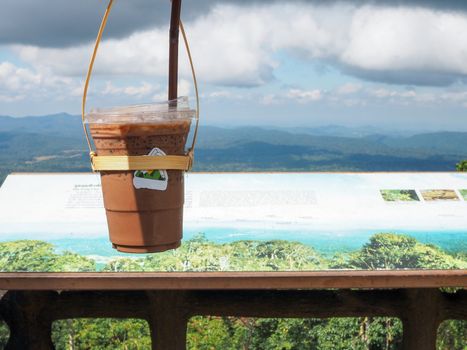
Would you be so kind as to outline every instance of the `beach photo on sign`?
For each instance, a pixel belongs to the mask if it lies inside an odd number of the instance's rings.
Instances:
[[[442,189],[438,190],[422,190],[420,191],[425,201],[459,201],[459,198],[454,190],[451,190]]]
[[[403,202],[420,201],[420,200],[415,190],[410,189],[408,190],[401,190],[398,189],[394,190],[380,190],[380,192],[384,200],[388,202]]]

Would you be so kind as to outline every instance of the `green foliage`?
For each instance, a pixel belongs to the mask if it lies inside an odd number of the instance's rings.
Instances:
[[[9,329],[7,325],[4,321],[0,321],[0,349],[4,349],[6,346],[7,342],[9,338]]]
[[[146,321],[137,319],[126,319],[122,320],[116,319],[73,319],[71,320],[61,320],[53,323],[52,332],[52,340],[57,350],[78,349],[114,350],[118,349],[127,350],[151,349],[151,344],[150,333],[148,325]]]
[[[424,245],[409,236],[385,233],[375,234],[359,251],[339,256],[328,262],[311,248],[300,243],[285,241],[238,241],[226,244],[218,244],[208,241],[202,233],[187,242],[178,250],[137,258],[115,258],[104,267],[104,271],[249,271],[306,270],[330,268],[379,269],[415,268],[465,268],[467,260],[466,254],[450,255],[431,245]],[[388,318],[280,319],[263,319],[220,317],[195,317],[190,320],[187,338],[189,348],[197,350],[223,349],[228,350],[244,349],[273,350],[337,350],[352,349],[392,350],[400,347],[402,336],[402,327],[399,320]],[[128,319],[75,319],[53,322],[53,340],[57,349],[150,349],[150,333],[145,321]],[[51,244],[40,241],[17,241],[0,243],[0,271],[96,271],[95,261],[69,252],[57,252]],[[467,329],[465,321],[446,321],[439,328],[438,350],[466,350],[464,343]],[[0,325],[0,346],[5,345],[8,334],[8,327]]]
[[[239,338],[242,338],[243,328],[236,323],[237,319],[233,319],[232,323],[230,318],[225,318],[208,316],[210,317],[193,317],[188,324],[187,341],[187,348],[191,350],[214,350],[218,349],[233,350],[239,349],[238,344],[240,343]]]
[[[372,236],[367,244],[364,245],[360,251],[344,256],[337,257],[331,265],[335,268],[368,269],[401,269],[408,268],[443,269],[458,269],[466,267],[466,261],[458,259],[444,252],[435,246],[422,244],[409,236],[386,233],[381,233]]]
[[[467,172],[467,160],[463,160],[459,162],[456,166],[456,170],[462,172]]]
[[[415,190],[381,190],[381,192],[382,196],[385,201],[419,201],[419,199],[417,195]]]
[[[74,253],[69,252],[57,253],[52,244],[43,241],[21,240],[23,241],[4,242],[0,243],[0,271],[5,272],[74,272],[95,271],[95,261]],[[8,328],[4,325],[0,325],[0,348],[7,343],[8,336]]]
[[[0,271],[7,272],[74,272],[95,271],[95,264],[94,260],[70,252],[56,253],[52,244],[41,241],[21,240],[23,241],[4,242],[0,243]]]
[[[362,318],[335,318],[326,320],[316,327],[315,333],[319,335],[316,340],[316,349],[323,350],[342,350],[353,349],[357,350],[378,349],[394,350],[400,348],[402,329],[402,324],[398,319],[388,318],[373,318],[366,317]]]
[[[185,242],[179,249],[161,254],[150,255],[140,262],[142,271],[152,271],[156,270],[169,271],[262,271],[293,270],[311,270],[326,267],[325,263],[318,253],[311,248],[301,243],[285,241],[269,241],[265,242],[255,241],[238,241],[226,244],[214,244],[208,241],[201,235],[192,240]]]
[[[105,272],[114,272],[135,271],[141,271],[142,269],[140,261],[140,259],[126,258],[119,258],[111,261],[103,268],[104,273]]]
[[[199,234],[192,239],[184,242],[179,249],[157,254],[148,255],[144,258],[135,259],[131,258],[117,258],[111,261],[104,267],[103,271],[236,271],[257,271],[300,270],[312,270],[326,268],[326,262],[315,250],[301,243],[285,241],[239,241],[223,244],[216,244],[207,240],[203,234]]]
[[[345,318],[323,319],[271,319],[203,317],[193,317],[189,323],[188,348],[197,350],[220,349],[232,350],[237,349],[280,350],[306,350],[310,349],[323,350],[344,350],[351,349],[360,350],[375,349],[394,350],[400,347],[402,327],[400,320],[389,318]]]
[[[467,350],[467,321],[463,320],[447,320],[442,323],[438,329],[437,344],[437,350]]]

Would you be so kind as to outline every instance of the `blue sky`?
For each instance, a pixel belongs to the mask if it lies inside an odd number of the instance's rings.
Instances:
[[[428,1],[379,2],[359,0],[351,1],[223,1],[185,0],[183,15],[197,69],[202,97],[202,117],[205,124],[230,126],[247,125],[302,127],[335,124],[350,126],[375,126],[388,129],[433,130],[467,130],[467,42],[462,34],[467,32],[467,10],[461,1],[432,2]],[[0,15],[0,115],[18,116],[51,114],[62,112],[79,114],[82,84],[91,51],[92,42],[105,6],[105,1],[84,0],[78,4],[54,0],[45,3],[29,0],[19,0],[5,5]],[[99,54],[91,87],[89,105],[99,107],[143,103],[166,99],[167,49],[167,15],[169,1],[134,0],[130,2],[117,0]],[[180,59],[180,93],[190,95],[194,94],[185,53],[182,47]]]

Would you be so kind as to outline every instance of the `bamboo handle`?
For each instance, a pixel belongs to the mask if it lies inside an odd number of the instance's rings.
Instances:
[[[195,71],[189,46],[184,28],[180,19],[181,7],[181,0],[172,0],[172,8],[170,30],[169,63],[169,85],[168,89],[169,97],[169,101],[177,99],[178,77],[178,55],[179,29],[181,29],[191,67],[195,89],[197,109],[196,110],[196,124],[192,144],[185,156],[98,156],[93,149],[90,141],[90,137],[85,124],[85,117],[86,103],[88,88],[94,64],[101,39],[111,10],[113,5],[113,0],[109,0],[109,3],[107,7],[100,26],[91,58],[84,86],[82,102],[82,123],[90,154],[93,171],[129,170],[147,170],[160,169],[183,170],[187,171],[191,169],[193,163],[194,151],[199,123],[199,96]]]

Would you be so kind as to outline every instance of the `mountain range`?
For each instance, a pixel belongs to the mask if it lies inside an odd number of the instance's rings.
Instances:
[[[397,133],[389,133],[373,128],[349,128],[341,126],[327,126],[314,128],[292,129],[265,128],[255,127],[223,128],[211,126],[201,126],[196,151],[195,171],[403,171],[453,171],[457,162],[467,158],[467,132]],[[15,118],[9,117],[0,117],[0,183],[8,173],[18,171],[89,171],[90,169],[80,118],[66,114],[57,114],[48,116]]]

